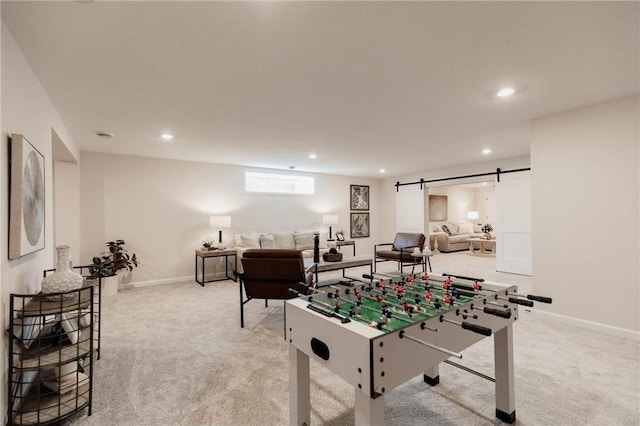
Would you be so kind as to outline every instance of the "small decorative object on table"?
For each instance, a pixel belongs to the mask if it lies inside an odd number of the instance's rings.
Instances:
[[[493,227],[489,224],[485,224],[481,229],[484,234],[484,238],[488,240],[492,239],[492,237],[491,232],[493,231]]]
[[[341,261],[342,259],[342,253],[339,253],[336,248],[331,248],[328,253],[324,253],[323,256],[323,260],[328,262],[332,262]]]
[[[344,233],[345,235],[345,231],[343,230],[336,232],[336,239],[339,241],[343,241],[345,240]]]
[[[206,240],[203,240],[203,247],[208,250],[213,250],[216,248],[214,247],[213,246],[213,240],[208,239],[204,239]]]
[[[67,292],[81,288],[83,284],[83,279],[80,274],[72,270],[69,258],[69,245],[61,245],[56,247],[57,263],[55,272],[45,277],[42,282],[42,293],[45,294]],[[73,297],[75,293],[65,293],[61,298]],[[59,300],[61,296],[54,296],[55,300]]]

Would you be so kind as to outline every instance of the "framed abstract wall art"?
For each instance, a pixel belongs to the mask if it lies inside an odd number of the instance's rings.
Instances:
[[[368,211],[370,206],[369,197],[369,186],[365,185],[350,185],[350,209],[357,211]]]
[[[33,252],[43,249],[45,245],[45,168],[44,157],[22,134],[12,134],[10,148],[10,194],[9,217],[9,259],[16,259]]]
[[[429,195],[429,221],[444,221],[448,220],[448,197],[439,195]]]
[[[351,213],[350,230],[351,238],[364,238],[370,236],[370,229],[369,212],[365,213]]]

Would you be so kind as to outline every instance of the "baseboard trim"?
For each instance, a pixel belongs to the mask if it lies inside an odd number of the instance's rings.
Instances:
[[[529,309],[532,313],[548,315],[563,320],[569,324],[579,326],[588,329],[604,332],[608,334],[626,338],[632,338],[640,341],[640,331],[632,330],[613,326],[605,324],[582,319],[568,316],[552,312],[536,309]]]
[[[155,280],[146,281],[123,284],[119,285],[119,289],[126,289],[146,287],[167,284],[190,281],[195,283],[195,278],[191,275],[188,276],[178,277]]]

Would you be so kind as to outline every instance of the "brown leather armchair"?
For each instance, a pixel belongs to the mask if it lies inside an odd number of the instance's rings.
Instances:
[[[244,327],[244,305],[252,299],[264,299],[266,308],[269,299],[281,300],[294,298],[301,294],[309,294],[313,288],[313,273],[305,269],[303,258],[301,251],[284,249],[252,249],[244,252],[241,260],[244,272],[239,275],[241,281],[240,286],[241,327]],[[246,294],[246,301],[243,295],[243,287]]]
[[[423,251],[425,240],[425,235],[421,233],[405,233],[401,232],[396,234],[395,238],[393,243],[386,243],[374,245],[375,262],[374,263],[374,271],[375,273],[377,263],[387,261],[394,261],[398,262],[398,268],[402,273],[404,265],[409,265],[424,264],[424,259],[421,257],[410,256],[416,247]],[[378,247],[391,246],[391,249],[381,249]]]

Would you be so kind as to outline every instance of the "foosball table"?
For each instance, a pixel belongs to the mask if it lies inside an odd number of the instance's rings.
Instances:
[[[439,384],[439,363],[445,362],[495,382],[496,416],[509,424],[515,421],[515,413],[512,324],[518,317],[518,305],[532,306],[534,300],[551,304],[551,298],[518,294],[517,287],[485,282],[481,279],[445,274],[389,275],[363,275],[363,280],[329,287],[325,291],[289,300],[285,304],[285,337],[289,344],[290,378],[290,425],[310,425],[310,411],[309,358],[315,360],[355,387],[355,425],[384,424],[384,395],[399,385],[423,373],[424,381],[431,385]],[[461,351],[490,335],[494,335],[495,379],[450,361],[451,357],[462,358]]]

